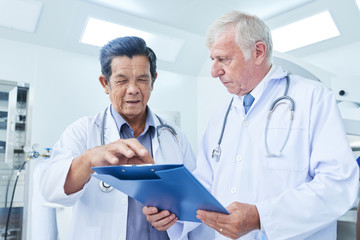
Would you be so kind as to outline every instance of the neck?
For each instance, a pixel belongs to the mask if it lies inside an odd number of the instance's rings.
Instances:
[[[265,64],[261,66],[259,66],[259,68],[255,71],[255,75],[254,79],[256,79],[254,83],[254,87],[253,85],[252,89],[254,88],[263,80],[270,70],[272,65],[269,65]]]
[[[147,116],[146,111],[140,118],[132,119],[126,118],[126,117],[124,118],[126,121],[130,126],[133,130],[134,132],[134,137],[136,138],[143,132],[145,128],[146,118]]]

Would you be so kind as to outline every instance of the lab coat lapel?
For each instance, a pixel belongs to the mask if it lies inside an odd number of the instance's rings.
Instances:
[[[106,114],[105,127],[104,132],[104,136],[105,144],[107,144],[115,141],[119,139],[120,139],[120,137],[115,121],[112,116],[110,111],[110,107],[108,107]]]
[[[275,66],[275,68],[273,72],[271,73],[270,80],[273,79],[280,79],[284,78],[287,74],[288,73],[284,71],[281,66]]]
[[[262,87],[261,93],[257,95],[259,96],[254,96],[256,100],[256,98],[258,98],[254,103],[252,106],[252,111],[254,111],[254,109],[258,108],[259,105],[263,105],[262,103],[264,98],[265,99],[268,99],[270,95],[276,95],[276,91],[271,90],[274,88],[276,82],[280,79],[284,78],[287,74],[287,73],[283,71],[283,69],[279,66],[274,66],[274,70],[270,73],[270,75]],[[268,104],[272,104],[266,100],[264,101]],[[275,96],[271,98],[278,98]]]
[[[158,157],[160,153],[158,137],[157,132],[157,128],[160,124],[159,119],[158,121],[157,115],[156,117],[154,113],[153,116],[153,117],[155,124],[155,133],[153,138],[152,141],[153,154],[154,154],[153,158],[156,164],[159,160]]]

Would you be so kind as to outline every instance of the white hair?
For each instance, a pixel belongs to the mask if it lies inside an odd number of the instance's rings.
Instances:
[[[207,47],[211,47],[213,45],[220,34],[233,28],[234,28],[235,32],[235,41],[240,48],[244,55],[246,61],[249,59],[252,51],[255,50],[255,44],[258,42],[264,42],[266,46],[266,60],[269,65],[272,61],[272,41],[271,32],[269,28],[261,19],[256,16],[236,11],[232,11],[225,14],[216,20],[209,28],[206,37],[206,43]]]

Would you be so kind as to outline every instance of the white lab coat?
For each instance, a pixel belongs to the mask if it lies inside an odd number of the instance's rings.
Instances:
[[[51,208],[46,206],[47,203],[43,197],[40,190],[40,183],[41,175],[43,171],[42,168],[45,166],[48,159],[41,157],[30,160],[29,164],[27,169],[32,169],[32,174],[31,183],[32,187],[31,194],[31,209],[29,218],[31,219],[31,227],[30,231],[31,235],[30,240],[54,240],[58,239],[56,224],[56,214],[55,216],[56,208]]]
[[[48,201],[68,206],[73,206],[73,217],[71,226],[69,239],[83,240],[113,240],[126,239],[127,209],[128,196],[116,190],[105,193],[99,188],[99,180],[92,177],[82,190],[76,193],[70,195],[66,195],[63,188],[67,174],[73,159],[88,149],[101,145],[101,138],[100,134],[103,116],[103,112],[93,117],[88,117],[82,118],[70,125],[64,132],[59,140],[55,145],[53,151],[49,164],[45,170],[41,181],[43,195]],[[181,148],[185,156],[184,164],[188,169],[193,170],[195,166],[195,158],[189,143],[186,138],[176,126],[172,126],[176,129],[180,142]],[[105,125],[105,144],[115,141],[119,139],[119,134],[115,122],[110,113],[110,107],[108,107]],[[172,163],[182,163],[173,161],[170,159],[166,160],[162,158],[156,133],[152,140],[154,159],[156,164]],[[156,127],[160,124],[157,118],[153,115]]]
[[[265,78],[259,96],[255,96],[255,101],[246,116],[242,102],[242,98],[235,96],[227,121],[221,146],[222,153],[219,162],[211,158],[212,152],[216,145],[220,135],[227,105],[217,112],[209,123],[201,144],[197,161],[197,168],[193,173],[216,197],[226,207],[235,201],[252,204],[256,204],[259,214],[265,239],[298,239],[327,240],[336,239],[336,220],[352,207],[357,198],[358,188],[358,168],[345,134],[342,121],[332,92],[320,83],[291,75],[288,95],[294,99],[295,103],[294,119],[287,144],[283,150],[281,157],[265,157],[265,126],[271,103],[277,98],[283,95],[286,83],[285,79],[278,80],[286,75],[282,69],[273,67],[271,71]],[[268,145],[272,152],[277,152],[286,137],[289,115],[288,105],[282,104],[273,113],[269,127]],[[171,230],[171,236],[179,236],[190,229],[188,222],[184,225],[177,223]],[[261,231],[253,231],[239,239],[261,239]],[[227,239],[216,231],[215,239]]]

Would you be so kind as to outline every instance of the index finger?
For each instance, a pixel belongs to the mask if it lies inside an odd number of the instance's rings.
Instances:
[[[145,163],[154,163],[154,161],[150,153],[137,139],[133,138],[129,139],[125,139],[123,140],[127,147],[131,149],[135,154],[138,158],[139,158]]]

